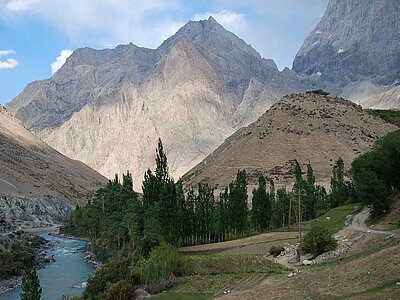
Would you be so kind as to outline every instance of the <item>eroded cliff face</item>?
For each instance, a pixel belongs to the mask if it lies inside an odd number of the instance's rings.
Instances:
[[[399,47],[400,41],[400,6],[398,0],[384,0],[380,1],[366,0],[351,0],[347,1],[331,0],[323,17],[320,22],[307,38],[295,58],[293,64],[293,70],[302,76],[303,81],[311,87],[322,87],[337,95],[341,95],[365,106],[372,107],[400,107],[399,92],[395,93],[387,93],[382,101],[379,94],[386,90],[389,84],[398,85],[400,65],[400,51]],[[373,95],[377,95],[375,103],[366,100]]]
[[[130,44],[111,50],[77,49],[62,68],[49,80],[33,83],[8,105],[9,109],[31,129],[38,133],[41,138],[63,154],[86,163],[109,178],[113,177],[115,173],[132,172],[136,191],[140,189],[143,175],[147,168],[153,167],[157,140],[162,139],[168,156],[170,171],[176,179],[200,161],[223,142],[225,138],[241,127],[253,121],[284,94],[301,90],[301,86],[294,73],[288,70],[280,73],[273,61],[264,59],[250,46],[210,18],[200,22],[190,22],[155,50],[140,48]]]
[[[4,108],[0,105],[0,160],[1,164],[0,173],[0,220],[4,220],[14,225],[23,226],[42,226],[56,222],[63,218],[77,205],[82,205],[86,203],[90,194],[107,182],[106,178],[82,163],[68,158],[53,149],[25,128]]]

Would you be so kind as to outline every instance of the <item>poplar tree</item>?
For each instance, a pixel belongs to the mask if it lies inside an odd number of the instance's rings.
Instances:
[[[40,300],[42,292],[42,289],[40,285],[39,279],[35,270],[33,268],[26,271],[23,277],[21,286],[22,290],[21,295],[20,293],[21,300]]]
[[[343,161],[340,157],[336,162],[332,170],[332,175],[331,179],[330,184],[331,191],[329,199],[330,201],[330,207],[333,208],[338,206],[346,201],[346,185],[344,179],[344,163]]]

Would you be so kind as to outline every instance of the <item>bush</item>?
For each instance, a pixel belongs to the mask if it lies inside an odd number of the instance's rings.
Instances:
[[[304,237],[301,244],[301,250],[307,253],[311,253],[314,258],[323,253],[327,251],[335,249],[337,246],[337,242],[331,235],[328,230],[321,226],[314,225],[308,233]]]
[[[189,265],[183,257],[179,253],[177,249],[170,244],[166,243],[162,243],[154,249],[150,254],[149,258],[145,261],[143,270],[144,280],[145,284],[149,285],[153,285],[160,281],[170,277],[171,273],[177,276],[181,276],[190,273]]]
[[[274,245],[270,248],[269,253],[269,254],[274,256],[275,257],[279,256],[283,250],[284,252],[285,250],[283,246],[276,246]]]
[[[88,286],[83,294],[87,297],[96,297],[104,292],[109,286],[109,284],[117,283],[121,281],[125,281],[134,286],[140,284],[140,274],[135,268],[131,267],[131,259],[128,255],[124,257],[117,257],[112,259],[95,272],[95,273],[88,281]]]
[[[308,94],[310,93],[322,95],[326,96],[329,95],[329,92],[327,92],[322,89],[315,89],[317,90],[312,90],[305,92]]]
[[[134,287],[128,282],[124,280],[108,285],[106,290],[105,293],[105,299],[112,300],[127,300],[134,299]]]

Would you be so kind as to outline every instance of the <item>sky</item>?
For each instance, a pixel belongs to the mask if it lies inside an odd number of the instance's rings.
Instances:
[[[0,0],[0,105],[9,102],[20,93],[27,84],[33,81],[50,78],[63,64],[68,56],[77,48],[88,47],[97,49],[112,48],[119,44],[133,43],[138,46],[156,48],[166,39],[172,35],[188,21],[206,19],[211,15],[224,27],[246,41],[265,58],[272,58],[281,70],[285,67],[291,68],[294,57],[306,37],[318,23],[326,8],[328,0],[155,0]]]

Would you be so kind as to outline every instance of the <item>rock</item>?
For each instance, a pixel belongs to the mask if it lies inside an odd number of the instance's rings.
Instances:
[[[288,259],[288,263],[294,264],[299,262],[300,261],[298,256],[294,255],[295,256],[290,256]]]
[[[294,270],[288,274],[288,277],[292,277],[297,276],[301,273],[301,270],[300,269],[296,269]]]
[[[74,286],[74,288],[83,289],[85,289],[86,288],[88,283],[86,282],[81,283],[80,285]]]
[[[142,288],[139,288],[134,291],[134,295],[135,299],[146,299],[151,298],[151,296],[146,290]]]
[[[46,255],[44,258],[45,262],[54,262],[56,261],[54,255]]]
[[[350,250],[352,246],[352,242],[348,241],[342,241],[335,250],[334,250],[327,252],[324,253],[315,258],[312,262],[314,263],[312,264],[317,264],[328,260],[342,256]]]
[[[312,265],[313,263],[313,261],[311,260],[303,260],[302,264],[305,265]]]

